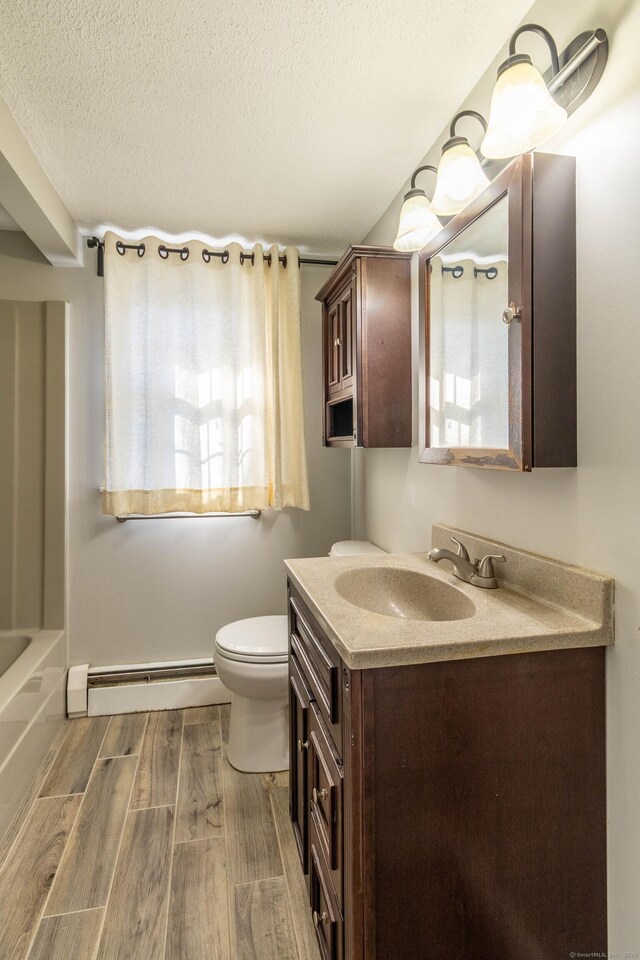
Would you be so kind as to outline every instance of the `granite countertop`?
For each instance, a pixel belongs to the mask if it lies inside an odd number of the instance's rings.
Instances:
[[[520,574],[520,584],[502,578],[499,589],[485,590],[463,582],[453,575],[450,561],[430,562],[426,553],[302,559],[285,561],[291,579],[348,667],[360,669],[570,648],[613,644],[613,580],[605,576],[439,526],[434,528],[434,545],[444,546],[453,531],[474,549],[472,556],[482,555],[481,551],[508,554],[508,563],[499,567]],[[448,620],[403,619],[369,611],[346,600],[336,591],[335,580],[346,572],[376,567],[391,568],[400,579],[405,571],[423,574],[453,587],[474,604],[475,614],[464,619]]]

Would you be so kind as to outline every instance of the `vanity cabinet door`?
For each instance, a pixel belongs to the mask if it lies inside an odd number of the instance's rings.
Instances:
[[[295,658],[291,655],[289,675],[290,735],[290,810],[293,830],[304,872],[306,875],[309,869],[308,856],[309,771],[308,758],[310,695]]]

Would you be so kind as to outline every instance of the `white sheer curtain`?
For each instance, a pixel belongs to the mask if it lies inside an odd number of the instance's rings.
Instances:
[[[259,244],[253,250],[253,260],[240,261],[241,246],[230,243],[228,261],[212,256],[207,263],[201,254],[209,248],[197,241],[170,246],[188,249],[187,259],[171,251],[164,260],[157,251],[163,240],[146,236],[143,257],[134,248],[118,253],[118,236],[109,232],[105,237],[106,386],[106,483],[102,512],[111,515],[187,512],[243,511],[252,508],[309,507],[304,435],[298,250],[286,249],[287,268],[279,261],[277,246],[266,252]]]

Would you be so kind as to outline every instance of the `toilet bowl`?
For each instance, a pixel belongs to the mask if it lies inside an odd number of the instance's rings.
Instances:
[[[213,659],[219,678],[231,693],[231,708],[228,753],[228,761],[237,769],[244,772],[274,772],[287,769],[289,765],[288,678],[288,616],[277,615],[249,618],[233,622],[222,627],[216,634]],[[382,549],[366,541],[341,541],[333,545],[330,552],[331,557],[386,553]]]
[[[232,694],[228,752],[229,763],[242,772],[273,772],[288,769],[288,636],[287,617],[282,615],[243,619],[226,625],[217,632],[215,641],[214,660],[218,676]]]

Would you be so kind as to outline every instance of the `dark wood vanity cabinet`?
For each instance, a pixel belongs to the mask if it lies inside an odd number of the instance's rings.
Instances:
[[[293,583],[289,585],[291,709],[291,814],[323,960],[553,960],[581,951],[606,954],[605,768],[604,759],[604,648],[571,649],[364,670],[347,670]]]
[[[398,447],[411,445],[411,299],[410,282],[411,256],[385,247],[351,246],[317,295],[323,306],[324,443],[328,446]]]

